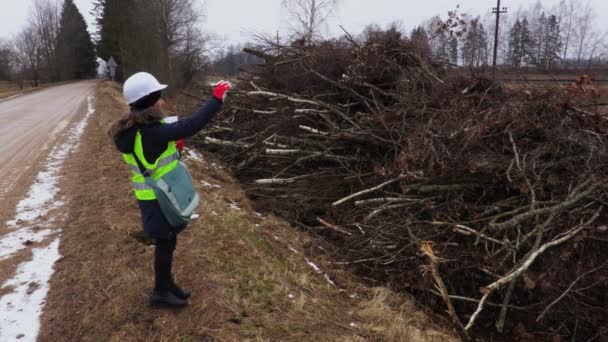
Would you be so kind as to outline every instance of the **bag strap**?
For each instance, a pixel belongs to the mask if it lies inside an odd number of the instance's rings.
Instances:
[[[133,155],[140,170],[141,174],[145,177],[151,177],[150,171],[146,168],[140,160],[135,152],[133,152]]]

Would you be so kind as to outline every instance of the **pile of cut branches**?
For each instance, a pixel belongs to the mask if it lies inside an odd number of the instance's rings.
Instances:
[[[450,70],[393,30],[370,35],[364,43],[348,38],[309,45],[265,46],[247,51],[264,58],[267,62],[244,71],[227,109],[200,141],[234,167],[234,171],[257,204],[332,242],[336,256],[364,276],[416,294],[422,302],[448,314],[464,336],[506,334],[521,340],[550,340],[568,336],[577,340],[599,339],[608,337],[608,263],[607,118],[582,109],[573,101],[582,97],[575,89],[525,89],[507,92],[491,80],[472,77]]]

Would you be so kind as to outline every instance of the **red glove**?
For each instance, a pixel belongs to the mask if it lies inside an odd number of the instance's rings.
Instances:
[[[232,87],[232,85],[227,81],[222,80],[216,84],[215,89],[213,94],[215,98],[222,102],[225,100],[227,93]]]
[[[180,152],[183,151],[184,147],[185,147],[185,143],[183,139],[181,139],[176,141],[176,146],[177,148]]]

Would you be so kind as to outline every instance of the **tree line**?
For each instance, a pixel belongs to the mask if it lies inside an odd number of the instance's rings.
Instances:
[[[572,0],[561,0],[559,4],[551,8],[545,7],[540,0],[526,10],[518,10],[502,16],[499,36],[498,53],[498,63],[516,70],[527,68],[533,68],[543,71],[548,71],[568,67],[580,68],[602,63],[607,57],[608,47],[605,43],[606,33],[598,29],[594,11],[588,1]],[[484,68],[491,65],[494,45],[495,16],[490,13],[484,16],[462,15],[461,19],[466,29],[456,34],[447,30],[439,30],[445,22],[438,16],[431,18],[412,32],[412,37],[423,35],[427,38],[428,45],[435,55],[451,63],[473,68]]]
[[[96,0],[94,8],[98,28],[97,37],[98,42],[97,51],[100,58],[107,60],[112,56],[118,62],[117,79],[122,80],[136,72],[145,70],[154,74],[162,81],[170,85],[175,89],[187,85],[208,62],[206,55],[206,44],[209,38],[200,30],[201,12],[192,0]]]
[[[21,88],[26,80],[30,82],[32,86],[37,86],[41,82],[55,82],[76,79],[84,79],[94,77],[96,73],[96,60],[95,47],[88,31],[84,18],[72,0],[35,0],[26,25],[13,39],[0,42],[0,80],[9,80],[18,82]]]

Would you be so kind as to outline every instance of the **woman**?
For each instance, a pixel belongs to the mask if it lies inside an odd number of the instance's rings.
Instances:
[[[123,154],[123,158],[131,168],[134,190],[141,213],[145,235],[154,239],[156,244],[154,265],[155,275],[155,286],[149,302],[152,306],[183,307],[187,304],[190,292],[176,285],[172,276],[172,260],[177,241],[177,236],[187,226],[172,227],[165,218],[157,201],[153,190],[144,183],[142,167],[144,167],[156,177],[159,173],[166,173],[176,166],[178,157],[176,141],[192,136],[204,128],[207,124],[220,109],[227,93],[231,86],[228,82],[222,81],[217,84],[212,98],[193,114],[174,123],[166,123],[162,121],[166,116],[163,111],[164,103],[160,93],[168,86],[159,83],[154,76],[142,72],[132,76],[124,83],[123,94],[131,110],[111,127],[109,133],[119,151]]]

